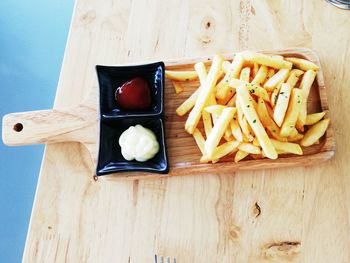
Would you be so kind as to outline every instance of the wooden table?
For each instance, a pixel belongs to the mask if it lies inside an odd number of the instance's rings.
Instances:
[[[350,236],[350,117],[349,110],[350,88],[350,73],[348,66],[350,59],[350,13],[336,8],[321,0],[307,1],[252,1],[248,0],[234,1],[175,1],[77,0],[72,22],[55,103],[55,107],[76,105],[97,82],[94,66],[98,64],[112,64],[186,57],[204,56],[219,51],[224,53],[247,49],[280,49],[288,47],[309,47],[315,49],[321,58],[337,146],[336,156],[330,161],[318,166],[234,173],[229,176],[220,176],[220,171],[210,176],[188,176],[149,180],[94,180],[89,172],[91,165],[86,149],[76,143],[56,144],[46,147],[24,254],[24,262],[153,262],[154,253],[176,257],[178,262],[284,262],[349,262]]]

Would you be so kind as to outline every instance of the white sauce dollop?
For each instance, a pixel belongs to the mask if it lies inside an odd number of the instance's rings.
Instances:
[[[149,129],[145,128],[141,125],[137,125],[135,126],[131,126],[126,130],[122,133],[119,139],[119,144],[121,148],[121,152],[124,158],[129,161],[135,159],[140,162],[144,162],[152,158],[156,155],[159,150],[159,144],[154,133]]]

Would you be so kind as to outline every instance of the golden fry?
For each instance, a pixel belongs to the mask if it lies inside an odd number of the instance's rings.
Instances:
[[[173,87],[174,85],[175,93],[178,94],[184,91],[184,88],[180,83],[176,81],[172,81]]]
[[[280,135],[283,137],[288,137],[294,128],[299,115],[300,110],[301,102],[303,98],[303,94],[302,90],[298,89],[292,89],[290,102],[287,111],[284,122],[283,123],[281,128]]]
[[[244,59],[253,63],[256,63],[270,67],[272,67],[278,69],[285,69],[283,68],[290,70],[292,67],[292,63],[288,61],[286,61],[282,58],[281,57],[271,56],[255,52],[248,51],[244,51],[243,54]]]
[[[313,145],[314,144],[324,135],[328,127],[330,120],[328,119],[324,119],[313,125],[306,133],[300,143],[304,147]]]
[[[202,117],[204,129],[206,136],[207,139],[212,129],[213,125],[212,126],[212,121],[210,113],[206,112],[208,111],[203,111],[202,113]]]
[[[217,105],[213,105],[205,107],[204,110],[205,111],[212,114],[220,115],[225,108],[228,108],[224,105],[219,105],[219,104]]]
[[[284,59],[286,60],[293,63],[293,65],[297,68],[305,71],[309,70],[313,70],[316,71],[320,68],[316,64],[310,61],[304,59],[291,57],[288,57]]]
[[[235,156],[234,161],[236,163],[237,163],[241,160],[248,156],[250,154],[243,151],[239,150],[239,152],[238,150]]]
[[[209,99],[211,94],[213,93],[218,76],[219,71],[221,68],[221,66],[223,59],[221,55],[215,55],[207,78],[206,77],[205,85],[201,87],[200,93],[192,110],[190,113],[185,125],[185,128],[188,133],[192,134],[198,123],[200,119],[203,108],[205,107]]]
[[[306,71],[301,82],[300,88],[303,92],[303,98],[301,104],[300,112],[298,118],[298,126],[304,126],[306,121],[307,111],[307,101],[309,94],[311,88],[313,83],[316,76],[316,72],[312,70],[307,70],[309,71]]]
[[[237,117],[234,117],[230,124],[231,132],[235,139],[240,142],[243,142],[243,135],[240,127],[236,118]]]
[[[244,116],[242,108],[239,101],[238,102],[238,97],[236,103],[237,112],[238,122],[240,126],[243,133],[249,142],[253,140],[253,136],[250,133],[248,124],[246,118]]]
[[[200,131],[196,128],[193,134],[193,136],[197,145],[200,150],[202,154],[203,156],[205,152],[204,151],[204,145],[205,141],[203,136]]]
[[[208,155],[203,155],[201,159],[200,160],[201,163],[205,163],[210,161],[214,161],[215,159],[215,162],[219,159],[236,151],[239,144],[239,142],[237,141],[230,141],[221,145],[216,148],[215,149],[211,157],[206,156]]]
[[[272,91],[281,83],[285,82],[289,74],[289,70],[287,69],[280,69],[277,73],[267,80],[264,85],[264,88],[270,91]]]
[[[298,81],[300,76],[305,73],[304,72],[304,71],[296,69],[292,69],[286,82],[287,83],[292,87],[290,88],[294,88],[294,87]]]
[[[325,116],[326,112],[322,111],[324,112],[315,113],[307,115],[305,125],[312,125],[318,122],[319,121]]]
[[[244,84],[251,94],[252,94],[262,98],[267,101],[271,101],[270,100],[269,96],[266,90],[260,86],[255,84],[249,83],[245,81],[232,78],[229,85],[234,88],[236,88]]]
[[[239,150],[246,152],[250,154],[260,154],[261,152],[260,148],[251,143],[243,143],[245,142],[241,143],[238,147]]]
[[[194,80],[198,79],[198,76],[196,71],[177,71],[165,70],[165,77],[166,77],[172,80],[179,81],[187,81]]]
[[[272,144],[274,145],[275,149],[279,151],[283,151],[285,153],[290,153],[294,154],[301,155],[303,154],[302,150],[299,144],[287,142],[283,142],[273,139],[271,139]]]
[[[200,86],[194,93],[179,106],[176,110],[177,115],[182,116],[184,115],[192,109],[195,104],[196,101],[199,95],[201,88]]]
[[[274,110],[274,120],[280,128],[282,124],[288,107],[290,97],[291,87],[289,84],[285,83],[284,82],[281,86],[281,88],[277,101],[276,106]]]
[[[259,69],[251,83],[254,84],[258,85],[262,84],[266,80],[267,74],[267,67],[263,65],[259,67]]]
[[[249,124],[252,128],[266,156],[271,159],[275,159],[278,157],[276,151],[269,138],[264,128],[259,119],[253,104],[252,99],[247,89],[246,90],[244,85],[237,88],[237,97],[242,108],[244,114]]]
[[[216,87],[216,98],[218,99],[222,99],[226,98],[230,89],[228,85],[231,78],[238,78],[244,61],[243,56],[239,53],[237,54],[236,54],[233,60],[229,69],[229,71]]]
[[[215,149],[219,143],[227,128],[236,111],[236,109],[231,107],[226,107],[222,112],[217,122],[214,126],[207,139],[205,143],[205,150],[207,157],[211,157]]]

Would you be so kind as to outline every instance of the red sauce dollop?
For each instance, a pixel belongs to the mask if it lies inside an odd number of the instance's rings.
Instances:
[[[136,77],[126,82],[120,87],[116,91],[115,98],[119,106],[124,109],[129,110],[145,110],[151,106],[151,93],[150,88],[147,81],[140,77]]]

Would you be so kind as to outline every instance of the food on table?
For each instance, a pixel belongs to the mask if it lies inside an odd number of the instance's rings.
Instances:
[[[140,77],[136,77],[126,82],[121,86],[116,89],[115,98],[118,104],[122,109],[129,110],[143,110],[148,109],[151,105],[152,100],[151,95],[151,91],[148,82],[144,79]]]
[[[222,56],[218,54],[214,56],[208,72],[203,61],[195,64],[194,71],[178,71],[166,70],[166,77],[173,81],[176,94],[182,92],[184,88],[185,81],[193,81],[199,79],[198,88],[176,110],[177,115],[182,116],[189,114],[184,126],[186,131],[193,136],[202,155],[200,162],[209,162],[216,163],[222,158],[231,154],[236,154],[232,161],[237,162],[249,156],[255,159],[267,158],[276,159],[279,155],[288,154],[303,155],[302,147],[318,144],[329,126],[329,119],[323,119],[327,112],[307,113],[307,100],[319,68],[316,64],[305,59],[290,57],[285,58],[279,55],[268,55],[249,51],[245,51],[235,55],[232,61],[224,60]]]
[[[135,126],[131,126],[120,135],[119,140],[119,144],[121,148],[121,152],[124,158],[129,161],[134,160],[141,162],[144,162],[152,158],[158,153],[159,149],[159,144],[155,135],[149,128],[145,128],[141,125],[137,125]]]

